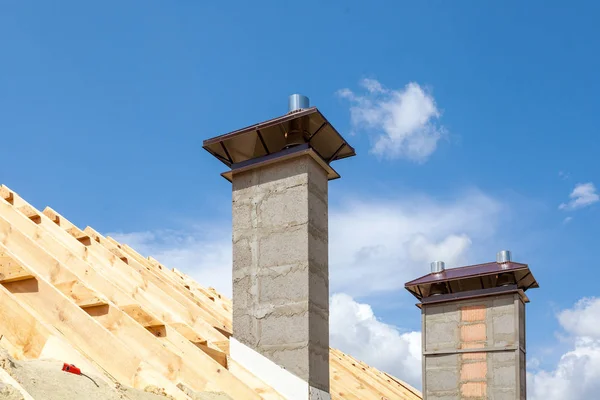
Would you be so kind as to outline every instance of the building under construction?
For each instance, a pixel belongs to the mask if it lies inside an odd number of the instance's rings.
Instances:
[[[423,356],[423,392],[329,346],[328,182],[341,177],[330,164],[355,155],[355,151],[317,108],[309,106],[306,96],[292,95],[286,115],[204,141],[205,150],[225,165],[222,176],[232,183],[232,207],[233,297],[228,299],[185,274],[93,230],[76,226],[52,208],[37,210],[9,188],[0,187],[0,347],[4,354],[0,362],[0,392],[17,399],[159,399],[324,400],[503,399],[526,399],[525,370],[525,291],[538,286],[527,265],[513,262],[509,252],[501,252],[493,263],[446,270],[441,262],[432,263],[432,272],[405,285],[418,300],[422,318]],[[28,368],[36,373],[34,379],[27,373]]]

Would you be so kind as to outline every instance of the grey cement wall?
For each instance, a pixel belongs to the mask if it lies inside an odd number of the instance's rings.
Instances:
[[[326,172],[308,155],[233,175],[233,337],[306,381],[313,387],[329,392],[329,294],[328,271],[328,184]]]
[[[423,392],[425,400],[491,399],[496,400],[519,400],[526,399],[525,362],[525,308],[520,296],[515,293],[438,304],[423,305],[422,313],[423,321]]]

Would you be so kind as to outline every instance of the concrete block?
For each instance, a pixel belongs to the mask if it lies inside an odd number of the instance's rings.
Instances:
[[[427,320],[443,320],[449,322],[454,322],[458,324],[460,321],[460,309],[458,305],[453,303],[447,304],[439,304],[429,305],[425,307],[425,312]]]
[[[252,228],[253,224],[254,217],[253,208],[252,204],[247,202],[245,203],[237,203],[233,204],[232,209],[232,222],[236,232],[246,231]]]
[[[496,314],[510,313],[514,313],[514,302],[515,294],[510,294],[508,295],[501,295],[497,296],[492,299],[491,309],[492,313]]]
[[[274,266],[305,262],[308,261],[308,235],[306,225],[302,225],[289,228],[284,231],[269,233],[259,238],[259,248],[258,263],[262,269]]]
[[[516,396],[516,392],[514,388],[510,389],[498,388],[491,388],[489,389],[490,395],[490,399],[497,400],[515,400],[520,398]]]
[[[505,388],[516,388],[517,383],[516,380],[516,365],[492,365],[492,378],[494,387]]]
[[[284,346],[288,344],[306,341],[306,346],[308,346],[309,331],[308,320],[306,316],[307,312],[302,314],[290,314],[292,315],[281,314],[277,316],[270,314],[267,318],[259,319],[260,335],[260,345],[273,346],[279,345]]]
[[[279,347],[271,348],[267,346],[262,346],[258,351],[278,365],[284,368],[305,381],[309,383],[309,360],[308,341],[295,347]]]
[[[458,369],[459,365],[459,356],[456,354],[447,354],[443,355],[428,355],[424,357],[425,366],[427,370],[431,369],[448,368],[453,368]]]
[[[458,331],[456,322],[450,321],[427,320],[425,327],[426,331],[425,336],[426,341],[425,342],[426,350],[429,351],[445,349],[456,349],[458,345]]]
[[[454,394],[444,394],[430,393],[431,394],[427,394],[426,400],[461,400],[460,396],[458,393]]]
[[[325,310],[328,318],[329,300],[329,291],[328,280],[322,277],[321,273],[318,274],[313,272],[311,267],[311,271],[308,278],[309,282],[309,297],[311,304],[317,307],[313,310],[317,312],[321,309]]]
[[[254,259],[253,244],[250,238],[243,238],[238,240],[233,243],[232,255],[233,259],[233,272],[234,274],[241,269],[245,269],[252,266]]]
[[[427,391],[457,391],[459,384],[459,374],[457,368],[448,368],[444,369],[427,369],[426,373]]]
[[[308,265],[301,263],[260,269],[256,278],[258,286],[258,303],[263,306],[272,306],[276,307],[290,303],[303,302],[308,302]]]
[[[259,342],[259,337],[257,323],[255,319],[251,315],[245,314],[242,311],[233,309],[233,323],[232,327],[234,336],[242,343],[252,348],[256,348]]]
[[[506,351],[504,352],[494,352],[490,354],[491,360],[492,361],[494,365],[507,364],[515,365],[516,361],[515,351]]]
[[[323,233],[312,226],[308,226],[308,259],[311,264],[319,267],[323,272],[327,271],[328,261],[328,241],[327,232]]]
[[[526,334],[525,336],[526,328],[525,324],[526,320],[525,311],[525,306],[523,302],[519,300],[518,302],[519,332],[519,340],[520,344],[523,349],[526,349]]]
[[[329,319],[328,308],[322,308],[310,302],[309,307],[309,312],[311,317],[308,323],[311,344],[315,344],[317,351],[320,345],[329,349]]]
[[[265,194],[263,199],[257,206],[257,214],[262,228],[275,228],[279,229],[296,225],[305,224],[309,219],[309,215],[308,195],[306,186],[302,185],[279,191],[275,191]]]
[[[329,378],[330,374],[329,363],[329,345],[323,346],[314,343],[312,340],[309,349],[309,379],[312,386],[328,392],[330,383]]]
[[[493,346],[509,346],[517,344],[517,334],[515,316],[513,313],[505,313],[507,314],[494,315],[492,323],[493,331],[491,340],[492,339]]]
[[[239,313],[238,315],[242,315],[246,313],[254,304],[254,300],[252,298],[252,283],[251,276],[247,274],[242,275],[234,276],[233,283],[233,293],[237,301],[233,306],[234,312]]]

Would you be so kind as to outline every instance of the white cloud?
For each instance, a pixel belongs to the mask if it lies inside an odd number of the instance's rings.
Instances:
[[[360,84],[366,90],[365,94],[359,95],[347,88],[338,91],[338,95],[349,100],[353,104],[350,108],[352,126],[354,131],[362,129],[376,136],[371,151],[375,154],[391,159],[403,158],[418,162],[424,162],[436,149],[438,141],[445,135],[446,129],[437,123],[441,115],[434,98],[418,84],[413,81],[400,90],[392,90],[385,88],[379,81],[372,79],[363,79]]]
[[[528,373],[528,395],[531,400],[586,400],[596,398],[600,388],[600,326],[596,323],[600,317],[600,298],[583,298],[571,309],[564,310],[558,314],[558,319],[572,345],[572,349],[562,355],[555,369],[551,371],[542,370]]]
[[[588,337],[600,339],[600,324],[597,322],[600,317],[600,298],[583,298],[576,303],[574,308],[565,310],[558,314],[558,318],[561,325],[566,331],[573,335],[580,337]]]
[[[219,232],[213,227],[192,226],[185,229],[177,230],[170,229],[151,231],[124,233],[108,233],[107,235],[120,242],[128,245],[144,256],[152,256],[169,268],[177,268],[188,274],[203,285],[213,287],[226,296],[231,296],[232,290],[232,264],[231,236],[229,231]]]
[[[567,172],[563,171],[559,171],[558,175],[560,179],[564,180],[568,180],[570,178],[570,174]]]
[[[332,207],[329,220],[330,268],[332,292],[343,292],[353,296],[363,296],[401,289],[406,282],[429,272],[429,262],[436,260],[444,260],[449,268],[469,261],[472,255],[471,244],[477,238],[481,248],[481,240],[494,233],[498,216],[503,207],[497,201],[477,191],[470,191],[447,202],[436,201],[426,196],[414,196],[384,200],[376,199],[349,201],[340,207]],[[170,268],[174,267],[186,272],[206,286],[212,286],[227,296],[231,295],[232,252],[230,230],[215,232],[214,224],[210,227],[194,226],[176,230],[159,230],[146,232],[112,233],[107,234],[120,242],[126,243],[145,256],[152,256]]]
[[[597,192],[596,188],[593,183],[589,182],[590,183],[577,184],[569,196],[571,200],[567,203],[563,203],[559,205],[559,209],[569,210],[573,210],[586,207],[600,201],[600,197]]]
[[[566,217],[563,221],[564,224],[566,224],[570,223],[573,219],[572,217]]]
[[[429,272],[429,262],[438,259],[446,261],[448,267],[457,266],[473,258],[472,243],[477,243],[479,248],[486,239],[494,237],[499,214],[505,208],[494,199],[478,191],[467,191],[450,200],[438,201],[424,195],[415,195],[382,199],[349,200],[340,206],[332,206],[329,222],[330,236],[330,280],[332,296],[331,300],[330,329],[332,346],[416,386],[421,387],[420,332],[405,332],[376,318],[370,306],[354,299],[368,295],[375,300],[381,300],[386,293],[402,290],[404,283]],[[178,230],[161,230],[149,232],[115,233],[108,234],[120,242],[128,244],[144,255],[151,255],[170,267],[175,267],[188,273],[204,286],[212,286],[226,295],[231,296],[231,236],[229,230],[215,233],[213,228],[196,226]]]
[[[339,208],[334,208],[330,213],[330,269],[332,290],[347,293],[355,297],[402,289],[405,282],[416,278],[429,272],[429,262],[443,259],[448,267],[458,266],[472,259],[471,244],[477,239],[479,248],[483,249],[482,240],[494,235],[498,217],[503,206],[495,200],[479,192],[472,191],[447,202],[439,202],[425,196],[409,197],[385,200],[377,199],[349,202]]]
[[[416,387],[421,387],[421,332],[412,332],[402,333],[395,327],[378,320],[375,316],[371,307],[367,304],[358,303],[351,297],[346,294],[334,294],[330,301],[330,336],[331,346],[337,348],[370,365],[397,377]]]

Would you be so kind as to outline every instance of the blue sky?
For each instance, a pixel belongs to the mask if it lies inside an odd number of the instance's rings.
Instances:
[[[569,6],[556,2],[404,2],[308,1],[301,2],[140,2],[6,2],[0,6],[0,126],[2,163],[0,181],[40,208],[48,204],[79,225],[117,234],[172,265],[187,269],[200,280],[218,286],[227,281],[230,226],[230,184],[218,175],[224,167],[201,148],[202,140],[285,113],[289,93],[305,93],[356,149],[359,156],[335,163],[343,178],[330,184],[332,290],[345,294],[335,300],[340,310],[371,310],[378,319],[356,319],[372,336],[397,334],[386,329],[392,326],[407,334],[420,329],[419,312],[399,284],[427,272],[430,257],[447,255],[450,266],[494,260],[496,251],[510,247],[518,261],[529,263],[542,288],[528,293],[529,355],[533,385],[550,376],[572,389],[568,374],[560,375],[561,361],[570,356],[582,363],[595,363],[600,378],[600,330],[574,329],[600,315],[597,304],[596,253],[600,231],[596,187],[599,182],[597,125],[600,59],[597,49],[599,7],[592,1]],[[382,137],[397,150],[394,157],[382,157],[374,150]],[[343,227],[354,225],[359,220],[364,232],[345,239]],[[376,359],[374,351],[363,356],[384,369],[395,362]],[[360,353],[351,337],[338,337],[339,344]],[[582,397],[599,387],[591,383],[577,389]],[[423,137],[435,146],[423,151]],[[583,339],[592,339],[594,346],[581,346]],[[374,276],[361,285],[362,273]],[[574,207],[559,205],[579,199]],[[403,379],[404,370],[392,370]],[[574,305],[585,296],[592,300]],[[376,119],[366,124],[365,114]]]

